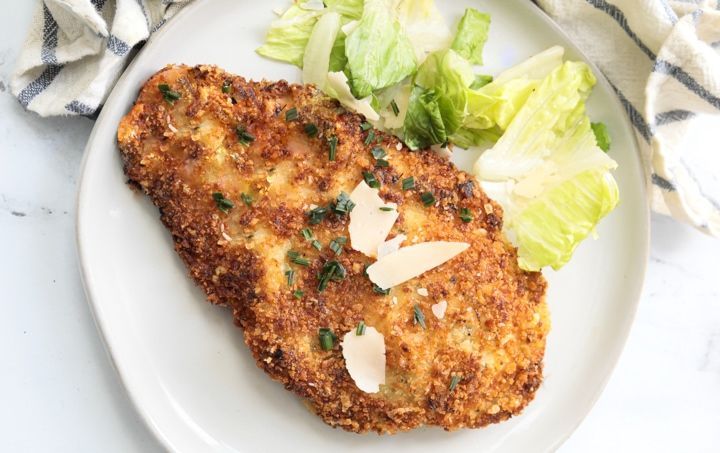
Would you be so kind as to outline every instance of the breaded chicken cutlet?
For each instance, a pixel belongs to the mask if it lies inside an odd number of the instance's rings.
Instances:
[[[251,82],[212,66],[168,66],[153,76],[142,88],[135,105],[119,125],[118,140],[126,174],[131,184],[151,197],[194,281],[203,289],[211,303],[230,308],[259,367],[301,397],[327,424],[355,432],[391,433],[435,424],[449,430],[480,427],[516,416],[533,398],[542,380],[543,357],[549,322],[545,300],[546,283],[541,274],[518,268],[516,250],[502,234],[502,210],[479,187],[474,179],[432,151],[412,152],[394,137],[370,128],[361,116],[347,111],[313,87],[277,82]],[[396,203],[399,216],[389,236],[405,233],[407,244],[428,241],[460,241],[470,244],[467,250],[446,263],[384,293],[370,281],[364,269],[375,261],[335,238],[348,238],[348,215],[336,209],[340,192],[350,193],[369,173],[379,184],[381,198]],[[376,394],[360,391],[347,371],[339,341],[332,343],[330,351],[321,347],[318,331],[326,327],[339,337],[355,328],[361,320],[384,335],[386,350],[386,382]],[[344,272],[321,285],[324,266],[336,260]],[[448,302],[444,318],[434,316],[431,306],[441,301]],[[387,155],[379,158],[370,151],[380,147]],[[425,317],[418,323],[417,310]]]

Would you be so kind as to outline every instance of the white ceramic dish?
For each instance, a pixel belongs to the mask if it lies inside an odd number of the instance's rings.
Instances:
[[[212,63],[249,78],[299,80],[297,68],[263,59],[253,53],[273,16],[272,7],[285,5],[288,1],[210,0],[192,3],[151,39],[121,78],[104,107],[88,142],[79,193],[78,246],[86,291],[98,325],[114,363],[141,417],[166,448],[175,452],[226,451],[350,451],[395,452],[478,451],[537,452],[555,449],[578,425],[601,392],[625,342],[641,291],[648,247],[648,210],[639,155],[630,126],[609,85],[601,78],[588,106],[593,119],[607,122],[614,141],[611,153],[620,165],[616,173],[621,192],[621,205],[598,227],[599,239],[583,242],[569,265],[557,273],[547,272],[553,326],[547,346],[545,381],[535,399],[521,416],[490,428],[449,433],[432,427],[394,436],[356,435],[329,428],[308,412],[297,398],[264,375],[255,365],[228,313],[205,303],[203,294],[190,282],[153,205],[126,187],[114,136],[117,124],[130,107],[143,81],[167,63]],[[488,72],[493,73],[557,43],[566,47],[569,57],[584,59],[562,33],[528,0],[482,1],[437,1],[447,21],[454,24],[468,5],[492,14],[491,32],[485,55]]]

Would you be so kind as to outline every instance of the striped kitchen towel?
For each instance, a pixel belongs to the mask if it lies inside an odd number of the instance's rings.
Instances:
[[[533,0],[561,26],[608,77],[634,126],[643,155],[653,209],[684,221],[709,234],[720,236],[720,0]],[[133,47],[144,40],[189,0],[44,0],[41,4],[25,47],[18,62],[11,89],[23,106],[42,115],[91,115],[98,110],[129,58]]]
[[[98,110],[131,56],[134,47],[145,40],[189,0],[44,0],[39,3],[29,34],[17,63],[10,89],[24,107],[43,116],[66,115],[92,115]]]
[[[684,221],[709,234],[720,237],[720,0],[536,0],[537,4],[562,27],[609,79],[633,124],[643,156],[654,210]]]

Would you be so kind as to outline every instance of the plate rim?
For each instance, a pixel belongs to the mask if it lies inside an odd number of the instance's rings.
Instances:
[[[634,157],[637,159],[643,180],[640,186],[640,195],[644,203],[642,213],[643,224],[641,230],[645,239],[642,243],[642,268],[637,270],[640,280],[637,291],[631,298],[632,302],[625,324],[620,327],[620,340],[613,346],[608,371],[600,384],[580,410],[581,415],[572,428],[558,438],[546,451],[555,451],[573,434],[586,418],[604,391],[617,366],[620,357],[626,346],[644,292],[650,252],[651,231],[650,226],[651,212],[646,170],[644,166],[636,132],[614,88],[605,75],[589,57],[575,43],[568,34],[537,5],[533,2],[521,2],[527,11],[564,38],[568,45],[592,70],[599,84],[612,94],[611,101],[623,114],[623,122],[630,132]],[[96,120],[83,151],[77,187],[75,222],[75,239],[77,251],[77,260],[84,293],[95,325],[112,367],[116,372],[133,409],[148,430],[164,449],[171,452],[179,451],[173,443],[152,420],[139,396],[132,388],[126,372],[117,362],[114,347],[107,337],[108,319],[102,316],[99,304],[95,303],[92,273],[88,266],[83,238],[85,210],[85,195],[88,191],[86,174],[89,157],[92,152],[92,146],[107,110],[103,108]],[[174,19],[190,14],[207,2],[196,1],[185,6],[179,11],[162,27],[148,38],[146,42],[124,70],[106,99],[102,106],[113,103],[126,91],[127,76],[137,64],[144,52],[157,41],[161,40],[178,22]]]

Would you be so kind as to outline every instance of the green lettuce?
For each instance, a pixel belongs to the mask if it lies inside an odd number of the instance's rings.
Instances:
[[[305,51],[308,41],[317,22],[323,11],[307,10],[294,4],[277,19],[272,22],[266,36],[266,42],[256,50],[257,53],[266,57],[290,63],[302,68]]]
[[[441,144],[447,142],[447,134],[443,119],[439,100],[440,96],[434,89],[429,90],[416,86],[412,89],[409,101],[409,105],[404,122],[404,140],[407,146],[411,149],[419,149],[428,147],[434,144]]]
[[[617,164],[599,148],[585,110],[585,102],[596,80],[588,66],[578,62],[566,62],[551,72],[528,98],[511,121],[507,129],[495,145],[480,156],[475,165],[474,172],[485,188],[502,204],[505,211],[505,226],[513,233],[518,250],[521,269],[536,271],[548,265],[558,270],[569,260],[576,246],[592,232],[599,221],[615,207],[619,199],[617,185],[610,172]]]
[[[415,72],[417,66],[413,48],[409,40],[403,31],[389,0],[365,0],[363,13],[358,25],[347,37],[345,41],[345,52],[348,60],[347,64],[352,92],[358,99],[371,95],[373,91],[396,84]]]
[[[596,123],[591,123],[591,127],[597,141],[599,148],[606,152],[609,151],[611,144],[611,138],[608,130],[606,125],[600,121]]]
[[[430,53],[449,48],[452,40],[452,35],[442,15],[438,9],[434,0],[394,0],[397,17],[414,50],[418,64],[422,63]]]
[[[303,83],[308,84],[313,83],[321,89],[324,89],[326,83],[327,75],[330,69],[331,54],[341,26],[341,16],[337,13],[333,12],[329,12],[320,17],[313,30],[306,47],[303,60]]]
[[[457,32],[451,46],[458,54],[473,64],[483,65],[483,61],[482,54],[484,45],[487,40],[490,26],[490,16],[468,7],[459,23]]]
[[[362,17],[364,0],[324,0],[325,5],[329,11],[338,13],[349,20],[358,20]]]

